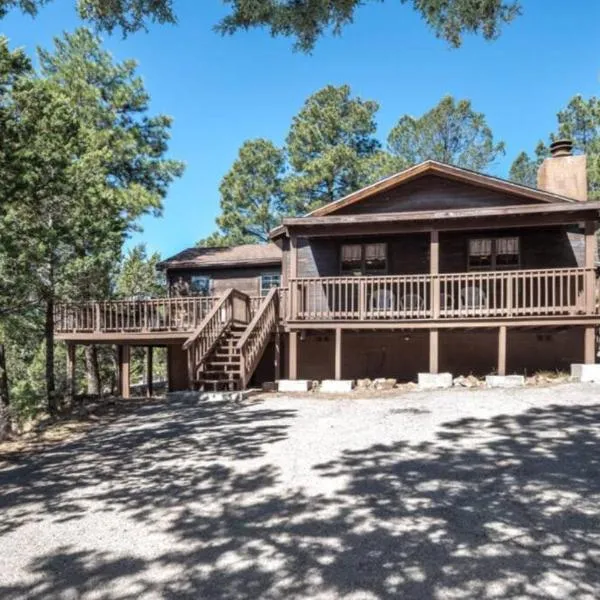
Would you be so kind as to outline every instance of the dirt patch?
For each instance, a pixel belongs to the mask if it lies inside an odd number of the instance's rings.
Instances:
[[[100,399],[77,401],[70,410],[53,419],[46,415],[42,415],[32,422],[28,424],[23,433],[13,433],[7,440],[0,442],[0,462],[20,454],[45,450],[49,447],[66,441],[70,441],[80,438],[92,428],[112,422],[123,416],[137,411],[141,406],[165,402],[165,398],[135,398],[126,400],[119,398]]]

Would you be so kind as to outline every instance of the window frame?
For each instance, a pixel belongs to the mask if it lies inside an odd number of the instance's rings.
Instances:
[[[261,272],[259,285],[260,287],[259,291],[261,297],[267,296],[271,289],[281,287],[281,273],[276,271],[264,271],[266,272]],[[264,287],[264,278],[277,278],[277,285],[271,285],[267,288]]]
[[[383,276],[389,274],[389,242],[373,241],[366,242],[342,243],[339,247],[339,260],[338,271],[341,276]],[[367,268],[366,253],[366,248],[371,245],[380,245],[384,247],[385,265],[383,269],[377,270],[370,270]],[[346,246],[361,246],[361,256],[359,268],[352,270],[348,269],[344,269],[343,254],[343,248]]]
[[[191,296],[210,297],[212,292],[213,282],[213,278],[208,275],[197,275],[190,275],[189,280],[189,290]],[[205,292],[195,287],[194,280],[204,280],[206,283],[206,288]]]
[[[521,268],[522,263],[521,254],[521,240],[520,236],[502,236],[498,237],[475,237],[467,239],[467,255],[466,259],[468,271],[486,271],[509,270],[515,270]],[[471,259],[473,255],[471,253],[471,243],[474,241],[489,241],[491,249],[490,252],[490,265],[481,267],[471,264]],[[501,240],[507,240],[509,239],[516,240],[517,252],[513,254],[498,253],[498,242]],[[517,256],[516,264],[498,264],[498,256]]]

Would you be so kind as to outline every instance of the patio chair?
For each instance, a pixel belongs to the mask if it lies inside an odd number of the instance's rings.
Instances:
[[[384,288],[378,288],[380,289],[374,290],[370,297],[369,306],[370,310],[375,311],[387,311],[395,309],[395,295],[390,289]]]
[[[469,286],[462,289],[460,296],[461,308],[471,309],[482,308],[486,305],[486,294],[477,286]]]
[[[416,294],[407,294],[402,298],[401,305],[401,309],[404,311],[420,311],[424,309],[424,303],[423,299],[420,295]]]

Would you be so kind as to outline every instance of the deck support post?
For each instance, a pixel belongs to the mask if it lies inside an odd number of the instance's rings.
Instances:
[[[335,329],[335,380],[341,380],[342,376],[342,331],[339,327]]]
[[[503,325],[499,327],[498,334],[498,355],[497,374],[501,376],[505,376],[506,374],[507,340],[507,327]]]
[[[297,318],[297,310],[298,306],[297,303],[298,297],[297,284],[296,284],[298,260],[297,245],[298,241],[295,234],[290,234],[290,244],[289,275],[289,279],[293,281],[288,281],[288,292],[289,290],[287,306],[288,318],[289,320]]]
[[[438,319],[440,316],[440,307],[441,303],[440,290],[440,281],[437,275],[439,275],[439,232],[436,230],[432,230],[430,236],[430,275],[432,275],[431,282],[431,314],[433,319]]]
[[[281,335],[280,330],[278,325],[275,329],[274,340],[274,380],[278,382],[281,378]]]
[[[439,371],[439,330],[435,328],[429,330],[429,373],[433,374],[437,374]]]
[[[594,326],[586,326],[584,334],[584,364],[594,364],[596,360],[596,355],[595,340],[596,332]]]
[[[150,399],[153,395],[153,346],[147,346],[147,362],[146,375],[147,379],[146,384],[146,396]]]
[[[586,282],[585,286],[586,292],[585,298],[586,314],[594,314],[596,307],[595,289],[596,285],[595,271],[596,255],[597,257],[596,224],[594,221],[585,221],[585,261],[584,265],[587,270],[586,275]]]
[[[118,345],[119,381],[119,392],[122,398],[126,399],[130,397],[130,348],[128,344]]]
[[[67,397],[70,404],[74,401],[76,393],[76,345],[73,343],[67,342]]]
[[[295,380],[298,378],[297,357],[298,335],[298,331],[289,331],[289,372],[288,376],[290,380]]]

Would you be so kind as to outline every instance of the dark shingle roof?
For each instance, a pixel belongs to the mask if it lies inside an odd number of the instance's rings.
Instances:
[[[267,244],[247,244],[231,247],[211,247],[203,248],[197,247],[189,248],[159,263],[158,267],[164,269],[216,267],[230,267],[252,265],[281,265],[282,255],[280,248],[272,243]]]

